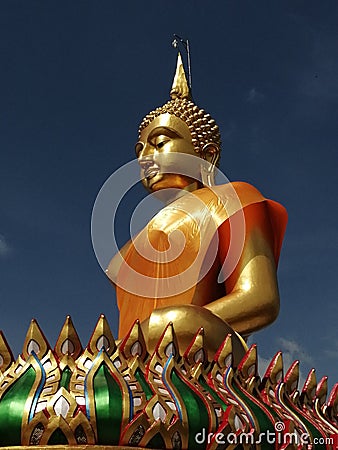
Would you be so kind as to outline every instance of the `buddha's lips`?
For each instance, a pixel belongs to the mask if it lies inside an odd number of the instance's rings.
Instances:
[[[158,166],[152,166],[148,168],[144,171],[144,176],[149,180],[156,176],[159,172],[160,170]]]

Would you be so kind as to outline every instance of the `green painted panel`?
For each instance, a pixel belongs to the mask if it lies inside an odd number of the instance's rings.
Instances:
[[[135,377],[140,384],[146,396],[146,399],[149,400],[153,395],[153,393],[144,376],[141,370],[137,369],[135,373]]]
[[[247,396],[234,384],[232,386],[234,390],[237,394],[248,406],[257,420],[260,426],[260,432],[263,433],[263,432],[267,433],[267,429],[274,437],[275,433],[275,430],[273,425],[269,418],[263,410],[253,401]],[[262,439],[261,448],[263,450],[271,450],[272,446],[266,439]]]
[[[209,418],[207,409],[200,397],[181,380],[174,370],[171,373],[171,378],[173,383],[183,400],[187,412],[188,420],[189,433],[188,448],[190,449],[198,449],[205,448],[207,443],[198,444],[195,439],[197,433],[201,433],[204,428],[208,433],[209,425]]]
[[[60,382],[60,387],[62,387],[69,391],[69,385],[72,374],[72,373],[71,369],[67,366],[62,372],[62,374]]]
[[[5,394],[0,402],[0,444],[4,446],[7,445],[21,445],[21,425],[25,404],[35,381],[36,374],[34,368],[30,367],[9,389]]]
[[[308,421],[304,415],[299,414],[299,413],[292,403],[289,400],[288,405],[288,406],[299,418],[304,424],[310,432],[312,436],[313,440],[316,440],[316,442],[321,442],[321,438],[323,438],[322,434],[318,431],[312,423]],[[327,446],[323,443],[324,444],[316,443],[318,444],[313,444],[313,446],[314,450],[325,450]]]
[[[205,390],[210,393],[210,394],[217,403],[219,403],[222,408],[223,411],[227,411],[226,410],[228,406],[212,388],[210,387],[202,376],[200,376],[198,381]]]
[[[117,445],[119,441],[122,418],[123,411],[122,394],[120,387],[111,374],[107,366],[103,363],[95,374],[93,383],[97,426],[98,440],[98,444]]]

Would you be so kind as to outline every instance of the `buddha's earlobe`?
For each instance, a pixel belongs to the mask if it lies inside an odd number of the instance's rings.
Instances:
[[[217,145],[213,143],[210,143],[205,145],[200,153],[200,155],[203,160],[200,166],[201,178],[202,182],[204,186],[214,186],[214,171],[216,166],[219,159],[219,149]]]
[[[214,143],[207,143],[202,149],[200,153],[200,156],[205,160],[209,162],[212,167],[215,167],[219,161],[220,153],[219,146]]]

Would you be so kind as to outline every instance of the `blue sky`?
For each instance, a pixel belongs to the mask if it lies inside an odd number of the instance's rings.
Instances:
[[[167,101],[177,55],[170,45],[174,32],[191,40],[194,101],[215,117],[221,129],[223,144],[221,169],[230,179],[250,182],[270,198],[280,201],[288,209],[289,221],[279,266],[281,313],[276,323],[253,337],[263,361],[282,349],[288,362],[300,357],[303,376],[312,367],[317,368],[317,376],[329,375],[331,385],[338,379],[337,292],[338,213],[337,204],[338,131],[337,122],[338,92],[338,6],[336,2],[290,1],[281,2],[261,1],[174,1],[122,2],[100,1],[48,2],[1,1],[0,10],[0,297],[1,307],[0,324],[15,354],[19,353],[31,318],[35,317],[53,346],[66,315],[70,313],[85,346],[101,311],[106,314],[113,331],[117,336],[117,312],[114,292],[98,264],[91,245],[90,228],[91,211],[99,189],[110,174],[133,158],[138,125],[144,114]],[[121,244],[128,239],[126,215],[122,209],[116,236]],[[132,198],[136,205],[144,192],[137,186]]]

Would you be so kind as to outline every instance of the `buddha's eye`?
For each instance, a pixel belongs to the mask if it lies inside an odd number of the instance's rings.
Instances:
[[[162,136],[157,136],[155,140],[155,144],[156,148],[161,149],[170,139],[170,138],[164,135],[160,135]]]

